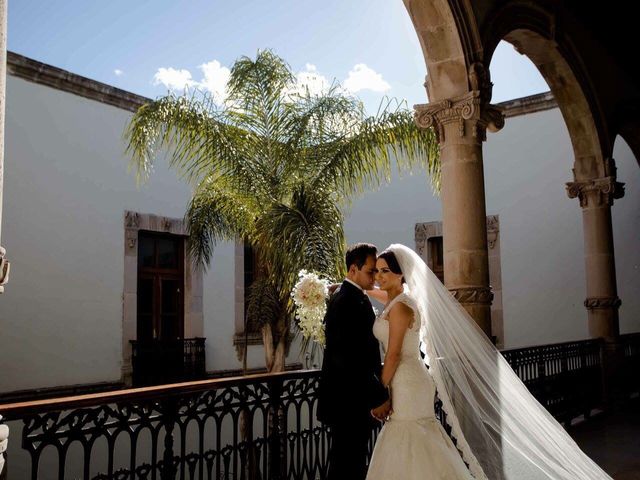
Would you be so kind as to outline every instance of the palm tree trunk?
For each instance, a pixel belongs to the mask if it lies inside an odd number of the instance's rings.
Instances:
[[[286,329],[282,328],[280,333],[277,338],[277,344],[274,344],[274,326],[268,322],[262,329],[265,357],[265,362],[268,373],[281,372],[285,370],[285,364],[287,341],[287,333]]]

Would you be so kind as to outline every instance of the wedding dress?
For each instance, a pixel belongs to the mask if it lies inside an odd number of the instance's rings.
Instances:
[[[373,328],[374,335],[382,344],[385,352],[388,346],[389,334],[388,312],[396,303],[401,302],[411,307],[414,312],[414,319],[403,340],[401,359],[390,385],[393,413],[382,429],[377,440],[368,471],[367,480],[418,480],[464,480],[472,478],[458,451],[436,417],[434,409],[435,384],[419,353],[420,335],[420,315],[415,303],[407,293],[402,293],[393,299],[376,319]]]
[[[392,381],[392,407],[394,411],[389,422],[383,427],[370,464],[369,479],[435,480],[469,478],[483,480],[612,480],[609,476],[583,452],[564,429],[533,396],[468,313],[413,250],[403,245],[393,244],[389,248],[395,255],[406,282],[406,292],[392,300],[406,302],[415,312],[414,324],[405,337],[402,350],[403,359]],[[462,471],[449,441],[443,437],[443,430],[433,419],[433,393],[436,389],[461,457],[468,467],[468,472]],[[385,319],[392,301],[374,324],[375,333],[383,342],[388,341],[388,323]],[[428,369],[419,364],[418,342]]]

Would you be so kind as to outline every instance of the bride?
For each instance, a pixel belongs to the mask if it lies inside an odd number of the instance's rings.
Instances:
[[[387,305],[374,323],[373,332],[386,349],[381,381],[390,390],[392,411],[378,437],[370,463],[366,480],[457,480],[461,479],[522,480],[582,480],[611,479],[608,475],[583,453],[562,427],[533,397],[505,360],[464,309],[453,297],[415,252],[401,244],[393,244],[377,257],[378,289],[366,293]],[[456,446],[435,417],[434,398],[437,390]],[[419,349],[426,355],[423,362]]]

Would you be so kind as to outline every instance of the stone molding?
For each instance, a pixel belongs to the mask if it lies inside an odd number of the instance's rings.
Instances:
[[[468,123],[470,127],[472,136],[479,142],[486,141],[486,130],[496,132],[504,126],[504,115],[499,107],[488,104],[483,104],[481,91],[473,90],[467,94],[449,99],[431,103],[415,105],[415,119],[417,126],[424,129],[433,128],[439,143],[445,143],[445,125],[457,124],[460,137],[465,137],[468,133]]]
[[[252,332],[246,334],[242,332],[234,333],[233,339],[233,343],[236,353],[237,358],[239,362],[243,362],[245,353],[245,346],[247,347],[263,345],[263,336],[261,332]]]
[[[581,208],[612,206],[615,199],[624,197],[624,183],[616,181],[616,176],[608,176],[603,178],[576,182],[570,182],[566,183],[566,187],[569,198],[579,198]]]
[[[47,86],[103,103],[134,112],[141,106],[152,101],[151,99],[114,87],[32,59],[10,51],[7,54],[7,72],[11,75],[35,83]],[[496,104],[503,112],[506,118],[551,109],[559,107],[551,92],[543,93],[515,99]]]
[[[429,222],[425,223],[416,223],[415,228],[415,241],[417,253],[424,259],[426,259],[426,254],[425,250],[429,238],[434,237],[442,236],[443,234],[442,222]]]
[[[7,52],[7,73],[31,82],[47,86],[76,95],[110,105],[133,112],[137,111],[139,107],[152,101],[150,99],[70,72],[29,58],[12,52]]]
[[[416,223],[415,228],[415,239],[416,251],[427,264],[429,264],[428,256],[426,250],[429,238],[443,235],[442,221],[434,222]],[[461,303],[468,304],[484,304],[492,305],[494,294],[491,287],[487,288],[477,287],[462,287],[449,289],[457,300]],[[487,239],[490,251],[495,248],[499,237],[499,215],[489,215],[487,218]],[[496,271],[494,275],[500,275],[500,272]],[[493,254],[499,256],[499,251]],[[433,268],[430,264],[429,268]]]
[[[505,118],[509,118],[552,109],[558,108],[557,101],[551,92],[544,92],[546,93],[537,94],[497,103],[496,105],[503,111]]]
[[[471,304],[480,305],[490,305],[493,300],[493,292],[491,291],[491,287],[461,287],[459,288],[450,288],[449,290],[455,299],[459,302],[467,305]]]
[[[132,371],[130,341],[137,339],[137,307],[138,235],[140,230],[166,233],[188,237],[188,228],[183,219],[141,213],[133,211],[125,211],[123,221],[125,242],[124,247],[124,278],[123,307],[122,382],[129,383]],[[184,259],[184,338],[200,337],[204,336],[203,295],[203,270],[192,263],[187,253],[185,244]]]
[[[617,297],[589,297],[584,301],[584,305],[588,310],[599,309],[618,309],[621,305],[621,299]]]
[[[429,238],[443,235],[443,231],[442,222],[424,222],[424,223],[415,223],[414,237],[417,253],[423,258],[425,258],[425,250]],[[487,215],[487,238],[489,250],[494,248],[499,235],[499,215]]]

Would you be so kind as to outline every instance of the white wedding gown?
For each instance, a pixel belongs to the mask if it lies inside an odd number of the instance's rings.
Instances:
[[[389,336],[388,311],[398,302],[404,303],[413,309],[415,317],[403,340],[401,361],[391,382],[391,397],[393,413],[383,427],[378,437],[368,470],[367,480],[469,480],[473,479],[458,451],[435,416],[434,408],[435,384],[419,353],[420,335],[420,314],[412,298],[405,292],[392,300],[377,318],[373,327],[373,333],[387,351]]]

